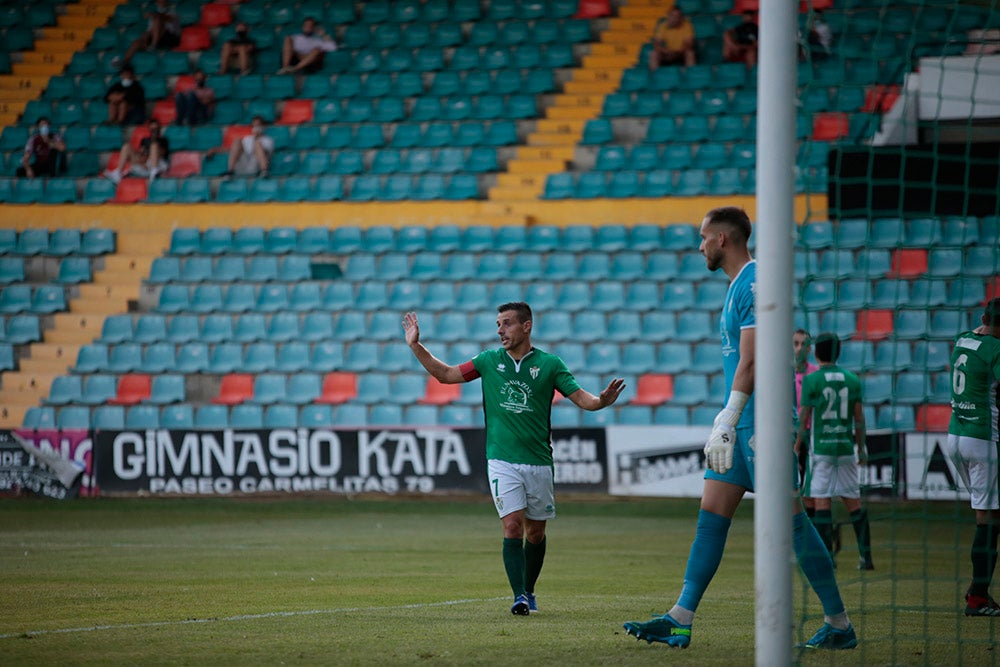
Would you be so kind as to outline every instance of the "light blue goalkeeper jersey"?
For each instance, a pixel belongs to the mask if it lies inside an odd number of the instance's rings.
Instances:
[[[756,270],[756,261],[751,259],[741,270],[729,285],[720,319],[720,327],[726,392],[725,401],[728,401],[734,378],[740,359],[740,340],[743,329],[755,328]],[[752,393],[748,402],[742,412],[737,428],[754,428],[754,394]]]

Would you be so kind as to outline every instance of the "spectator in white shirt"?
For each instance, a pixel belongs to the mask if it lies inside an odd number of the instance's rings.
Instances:
[[[263,117],[255,116],[252,121],[251,133],[238,140],[234,140],[230,148],[227,171],[226,176],[233,175],[249,176],[258,175],[266,178],[268,174],[269,163],[274,151],[274,140],[264,134],[265,124]]]
[[[306,17],[303,22],[301,33],[291,35],[285,38],[282,54],[282,67],[278,73],[283,74],[301,72],[314,73],[322,69],[324,53],[337,50],[337,45],[331,36],[327,35],[312,17]]]

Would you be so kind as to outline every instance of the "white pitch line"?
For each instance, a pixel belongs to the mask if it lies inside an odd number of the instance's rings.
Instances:
[[[217,618],[189,619],[173,621],[156,621],[141,623],[114,624],[20,632],[16,633],[0,634],[0,639],[7,639],[59,634],[96,632],[106,630],[124,630],[141,628],[216,623],[250,620],[331,614],[382,611],[390,611],[439,607],[482,602],[490,602],[507,599],[507,597],[493,597],[495,598],[463,599],[429,603],[417,603],[385,607],[357,607],[277,612],[239,615]]]

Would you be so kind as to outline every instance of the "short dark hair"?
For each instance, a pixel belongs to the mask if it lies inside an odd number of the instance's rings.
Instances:
[[[257,114],[259,115],[255,115],[252,119],[252,123],[255,122],[260,121],[261,124],[266,125],[267,123],[266,119],[261,115]]]
[[[828,363],[835,362],[839,357],[841,344],[839,339],[835,333],[822,333],[814,340],[814,353],[817,359],[821,362]]]
[[[808,332],[808,331],[803,328],[798,328],[792,333],[795,334],[800,334],[805,335],[808,339],[810,336]]]
[[[993,297],[987,304],[984,310],[983,318],[986,324],[993,326],[1000,325],[1000,297]]]
[[[530,306],[525,302],[521,301],[504,303],[497,307],[497,312],[500,313],[512,310],[516,312],[519,320],[522,323],[533,320],[532,312]]]
[[[752,226],[749,217],[743,208],[734,206],[717,207],[709,211],[705,216],[710,224],[725,224],[735,232],[734,236],[735,240],[742,241],[744,244],[748,242],[752,231]]]

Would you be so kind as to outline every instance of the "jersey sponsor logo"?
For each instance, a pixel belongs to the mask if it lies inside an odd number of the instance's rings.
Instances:
[[[982,341],[974,339],[966,338],[960,338],[956,344],[956,347],[973,350],[977,350],[981,347]]]
[[[530,376],[531,374],[532,379],[537,379],[539,374],[540,370],[538,366],[532,366],[529,370]]]
[[[841,372],[826,372],[824,375],[825,379],[830,382],[837,381],[845,382],[845,375]]]
[[[500,372],[505,372],[506,368],[505,364],[503,363],[498,363],[497,367],[497,371]]]
[[[532,394],[531,388],[526,384],[517,380],[513,380],[506,383],[500,390],[502,398],[499,406],[513,413],[532,412],[531,408],[528,404],[530,398]]]

